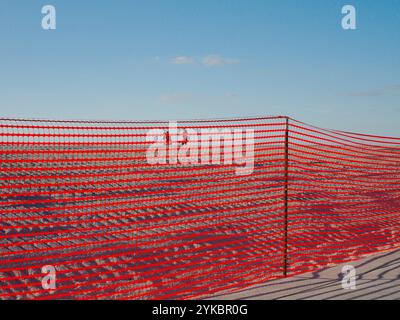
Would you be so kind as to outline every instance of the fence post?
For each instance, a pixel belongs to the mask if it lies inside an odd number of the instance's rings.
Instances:
[[[284,159],[285,157],[284,164],[284,268],[283,273],[284,277],[287,277],[288,261],[288,186],[288,180],[289,158],[289,119],[290,118],[286,117],[285,136],[285,148],[284,155],[285,153]]]

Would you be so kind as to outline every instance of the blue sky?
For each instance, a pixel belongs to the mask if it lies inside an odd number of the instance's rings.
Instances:
[[[353,131],[400,136],[400,0],[366,0],[360,1],[316,0],[145,0],[101,0],[97,1],[57,0],[40,1],[0,0],[0,117],[14,117],[80,119],[176,119],[268,115],[286,115],[320,126]],[[45,31],[41,28],[41,7],[48,4],[55,5],[57,12],[57,30]],[[357,30],[346,31],[341,28],[341,7],[347,4],[355,5],[357,12]]]

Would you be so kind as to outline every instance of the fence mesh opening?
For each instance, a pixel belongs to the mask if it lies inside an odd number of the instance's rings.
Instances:
[[[50,121],[42,120],[0,119],[0,299],[180,299],[203,298],[221,292],[229,292],[270,280],[314,270],[399,246],[400,180],[400,138],[380,137],[320,129],[286,117],[246,118],[242,119],[163,122]],[[57,287],[46,290],[43,285],[43,266],[54,266]]]

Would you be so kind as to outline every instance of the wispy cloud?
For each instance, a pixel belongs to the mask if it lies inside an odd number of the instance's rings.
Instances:
[[[348,96],[355,97],[372,97],[381,96],[384,94],[384,90],[379,89],[375,89],[375,90],[356,91],[349,92],[348,95]]]
[[[400,84],[394,84],[396,85],[392,85],[386,86],[386,89],[393,92],[393,91],[400,92]]]
[[[173,64],[180,65],[184,65],[193,64],[194,62],[194,58],[187,56],[179,56],[172,58],[170,62]]]
[[[331,108],[324,106],[309,106],[305,108],[310,111],[310,112],[323,114],[330,113],[333,111],[332,108]]]
[[[239,95],[233,92],[227,92],[226,94],[225,92],[225,97],[231,99],[238,99],[239,97]]]
[[[181,56],[177,56],[171,59],[170,62],[171,64],[180,65],[187,65],[197,63],[199,63],[204,66],[209,67],[214,67],[219,66],[239,64],[240,60],[239,59],[231,58],[227,58],[217,54],[213,54],[211,55],[207,55],[200,59],[197,59],[193,57],[183,55]]]
[[[205,56],[202,60],[202,64],[205,66],[210,67],[219,66],[236,64],[240,63],[240,60],[239,59],[227,58],[224,57],[219,55],[207,55],[209,56]]]
[[[356,91],[348,92],[347,95],[353,97],[375,97],[387,95],[387,94],[400,93],[400,87],[399,83],[394,85],[388,85],[381,88],[358,91]]]
[[[158,100],[162,103],[181,103],[190,100],[190,96],[188,94],[172,93],[174,94],[169,94],[161,96]]]

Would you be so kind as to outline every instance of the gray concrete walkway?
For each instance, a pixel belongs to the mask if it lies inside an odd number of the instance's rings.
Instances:
[[[316,272],[301,275],[290,278],[270,281],[254,287],[231,294],[215,296],[211,299],[217,299],[270,300],[274,299],[299,300],[310,300],[329,299],[345,300],[360,299],[364,300],[395,299],[400,299],[400,249],[394,251],[388,252],[373,256],[354,262],[343,264]],[[342,267],[345,265],[350,265],[356,268],[357,273],[356,290],[342,289]]]

